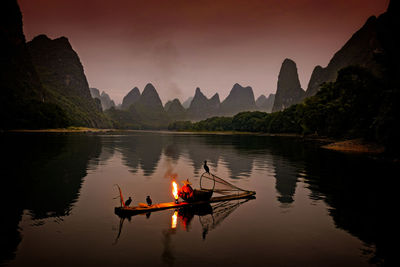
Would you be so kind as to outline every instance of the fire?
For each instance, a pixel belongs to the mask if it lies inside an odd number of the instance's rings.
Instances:
[[[178,201],[179,196],[178,198],[178,187],[176,182],[174,180],[172,183],[173,190],[172,188],[172,193],[176,201],[177,199]]]
[[[178,211],[175,211],[171,219],[171,228],[174,229],[176,228],[177,224],[177,219]]]

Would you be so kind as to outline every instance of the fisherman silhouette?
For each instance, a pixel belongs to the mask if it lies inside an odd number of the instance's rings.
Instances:
[[[150,197],[151,196],[147,196],[146,201],[149,206],[153,205],[152,204],[152,201]]]
[[[205,159],[204,164],[204,166],[203,166],[206,172],[209,173],[211,173],[209,171],[209,167],[207,166],[207,162]]]
[[[132,201],[131,197],[129,197],[127,201],[126,199],[125,205],[128,206],[130,205]]]

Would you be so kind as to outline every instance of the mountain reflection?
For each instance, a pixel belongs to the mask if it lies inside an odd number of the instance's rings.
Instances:
[[[163,139],[158,136],[151,133],[145,134],[139,134],[132,136],[128,135],[126,136],[122,136],[120,142],[116,143],[116,147],[122,154],[125,165],[129,167],[130,171],[134,173],[137,172],[138,166],[142,169],[145,176],[151,176],[154,172],[160,159],[163,148]]]
[[[82,178],[86,176],[90,159],[98,157],[101,151],[101,143],[99,137],[85,136],[46,135],[38,134],[20,136],[16,134],[12,135],[2,136],[2,144],[3,152],[7,156],[2,169],[7,175],[1,181],[0,196],[3,214],[8,214],[0,221],[1,239],[0,263],[14,258],[16,249],[21,239],[18,227],[24,210],[28,210],[33,220],[54,217],[68,216],[72,206],[78,197],[82,182]]]
[[[276,158],[273,163],[275,170],[276,185],[276,189],[280,195],[277,200],[283,204],[289,204],[293,202],[293,197],[295,193],[295,190],[297,182],[297,175],[298,173],[294,167],[289,164],[283,159]]]
[[[163,157],[175,164],[184,160],[195,174],[203,173],[203,161],[207,160],[212,172],[218,173],[218,167],[225,167],[230,179],[251,179],[253,169],[265,170],[275,182],[276,200],[285,207],[293,207],[298,180],[307,185],[311,192],[309,198],[326,202],[329,207],[329,214],[338,228],[343,229],[375,249],[363,252],[369,255],[371,263],[381,263],[386,256],[384,238],[388,229],[382,211],[388,194],[385,190],[389,178],[400,171],[398,166],[362,157],[344,155],[321,150],[316,143],[308,143],[298,138],[268,137],[264,136],[232,135],[171,134],[157,133],[126,133],[121,135],[106,135],[102,136],[73,134],[2,134],[1,142],[5,159],[2,163],[3,176],[1,181],[0,196],[2,211],[6,216],[0,221],[0,265],[5,262],[14,258],[18,246],[22,239],[18,226],[22,218],[24,211],[28,211],[33,220],[42,220],[47,218],[68,216],[79,195],[83,179],[96,164],[104,164],[113,157],[121,157],[123,163],[133,174],[141,170],[145,176],[151,177],[159,167],[159,162]],[[224,207],[227,212],[219,214],[215,209],[210,213],[201,213],[191,210],[181,210],[177,215],[178,224],[189,230],[193,217],[199,216],[202,227],[203,238],[220,223],[217,217],[222,218],[237,206]],[[166,264],[171,265],[174,261],[173,251],[168,248],[174,229],[164,230],[165,253],[162,257]]]
[[[135,134],[122,136],[120,141],[115,144],[115,148],[121,152],[124,163],[132,173],[136,173],[140,167],[145,176],[150,176],[154,173],[163,154],[175,163],[182,155],[186,155],[190,159],[194,174],[197,175],[202,172],[203,164],[204,160],[207,160],[212,170],[217,168],[220,160],[225,164],[230,172],[230,177],[234,179],[250,176],[253,167],[254,157],[249,157],[245,155],[251,148],[245,146],[249,142],[248,138],[233,136],[183,135],[175,135],[167,134],[156,136],[151,133],[144,134]]]
[[[308,166],[315,166],[306,168],[307,176],[311,178],[307,181],[309,184],[314,196],[318,196],[323,197],[325,201],[331,208],[329,212],[338,228],[344,229],[364,242],[373,249],[362,252],[369,256],[371,264],[385,265],[383,259],[387,257],[385,247],[390,233],[395,231],[388,223],[388,215],[384,214],[383,207],[387,208],[394,203],[394,196],[388,192],[387,185],[395,173],[399,173],[400,169],[398,165],[386,162],[377,162],[373,160],[355,156],[334,157],[337,155],[330,155],[330,158],[307,157]]]

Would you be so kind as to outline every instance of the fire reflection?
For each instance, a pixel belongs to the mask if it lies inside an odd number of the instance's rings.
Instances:
[[[173,215],[172,214],[171,223],[171,229],[176,229],[177,223],[178,211],[175,211]]]
[[[202,231],[202,238],[205,239],[208,234],[218,226],[235,210],[241,205],[254,198],[255,197],[247,199],[241,200],[220,202],[211,204],[207,203],[207,204],[182,207],[177,210],[175,210],[171,217],[171,223],[170,228],[164,229],[162,232],[163,251],[161,256],[162,260],[167,266],[175,266],[176,257],[173,248],[172,238],[177,232],[178,220],[186,231],[190,231],[190,227],[193,219],[197,216],[201,225]],[[126,218],[130,221],[132,216],[121,217],[120,215],[120,221],[118,235],[114,243],[116,244],[121,234],[123,223]],[[146,213],[146,218],[150,217],[150,213]],[[175,188],[177,193],[177,185],[175,182]]]

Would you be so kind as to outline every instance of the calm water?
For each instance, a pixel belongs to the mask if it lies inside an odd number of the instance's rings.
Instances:
[[[398,165],[380,162],[363,156],[349,155],[322,150],[315,144],[298,139],[278,137],[151,133],[99,134],[97,135],[69,134],[6,134],[1,135],[2,153],[6,158],[2,160],[1,201],[2,208],[0,265],[13,266],[71,266],[75,265],[164,266],[207,266],[299,266],[363,266],[381,264],[386,260],[384,239],[385,221],[382,216],[386,183],[391,174],[399,171]],[[200,210],[188,210],[177,212],[170,210],[135,216],[123,220],[114,214],[114,207],[119,205],[115,184],[120,184],[124,195],[133,197],[133,203],[144,202],[147,195],[151,196],[154,202],[172,202],[170,175],[178,175],[179,181],[189,178],[197,188],[202,170],[202,162],[207,159],[212,172],[241,188],[257,191],[256,199],[245,201],[235,201],[204,207]],[[175,216],[177,228],[173,228]]]

